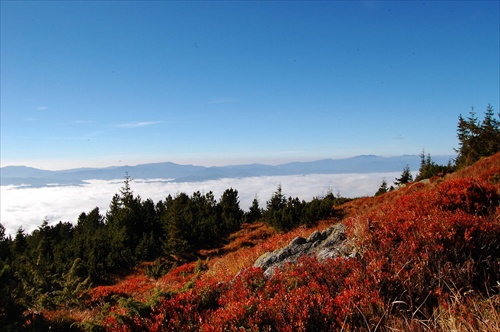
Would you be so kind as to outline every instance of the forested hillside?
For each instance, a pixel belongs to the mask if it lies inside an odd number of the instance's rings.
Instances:
[[[45,222],[30,235],[20,229],[14,238],[8,237],[0,226],[0,325],[3,330],[146,331],[182,330],[186,331],[261,330],[294,331],[364,330],[500,330],[500,179],[499,124],[489,106],[482,123],[472,113],[466,122],[460,115],[458,130],[459,143],[457,165],[437,165],[423,153],[419,181],[411,182],[404,169],[397,188],[378,190],[376,196],[352,199],[327,195],[308,202],[285,196],[280,186],[261,209],[257,198],[248,212],[240,209],[237,189],[227,189],[218,200],[210,193],[176,194],[156,203],[133,194],[133,180],[126,176],[121,191],[112,198],[109,209],[104,215],[97,209],[82,213],[75,224],[61,222],[52,226]],[[269,277],[253,265],[260,255],[284,246],[297,236],[305,236],[339,222],[345,223],[348,237],[356,248],[357,255],[318,262],[314,256],[304,257]],[[489,148],[473,149],[479,144]]]
[[[196,261],[207,256],[204,252],[216,250],[230,241],[230,234],[241,229],[243,224],[264,220],[278,231],[286,231],[301,225],[314,225],[321,219],[330,217],[335,213],[333,206],[348,200],[331,194],[306,202],[298,198],[286,197],[279,186],[264,209],[260,207],[257,198],[246,213],[240,207],[237,189],[226,189],[218,201],[211,192],[203,194],[199,191],[192,194],[179,193],[156,203],[149,199],[144,200],[139,196],[135,196],[131,187],[132,179],[126,175],[122,189],[112,199],[108,210],[104,215],[96,208],[89,212],[82,212],[76,223],[62,222],[50,226],[46,220],[32,234],[26,234],[21,227],[13,238],[5,236],[5,229],[0,225],[0,276],[3,282],[0,324],[18,328],[26,318],[26,313],[37,313],[63,309],[71,310],[85,305],[85,299],[94,286],[113,284],[145,262],[153,262],[146,271],[148,276],[157,278],[180,265]]]

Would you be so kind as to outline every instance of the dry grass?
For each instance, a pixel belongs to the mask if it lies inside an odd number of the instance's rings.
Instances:
[[[271,227],[261,222],[250,224],[246,223],[241,226],[241,229],[229,235],[228,239],[228,243],[220,247],[208,250],[200,250],[199,254],[203,257],[211,257],[222,256],[232,252],[234,252],[246,247],[252,247],[261,242],[276,234],[275,230]]]
[[[296,236],[307,237],[315,230],[323,230],[338,221],[332,219],[319,222],[317,226],[310,228],[300,227],[287,233],[278,233],[269,226],[263,223],[250,224],[244,224],[241,230],[231,235],[230,238],[231,242],[222,248],[226,254],[210,258],[208,265],[209,269],[206,274],[207,277],[216,277],[222,281],[229,280],[235,276],[239,271],[253,265],[256,260],[266,252],[270,252],[288,245]]]
[[[435,313],[433,322],[437,330],[446,331],[487,331],[496,332],[500,331],[500,295],[490,295],[486,297],[474,292],[466,292],[464,293],[459,290],[453,289],[451,297],[446,305],[441,305]]]

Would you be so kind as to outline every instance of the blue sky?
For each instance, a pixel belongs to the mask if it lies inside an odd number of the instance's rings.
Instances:
[[[205,165],[217,165],[259,162],[274,164],[290,161],[348,157],[363,154],[389,156],[418,153],[424,149],[432,155],[450,155],[457,146],[456,126],[459,113],[467,114],[473,105],[480,115],[490,103],[498,113],[500,101],[499,1],[393,2],[131,2],[48,2],[1,1],[1,165],[25,165],[47,169],[106,166],[167,161]]]

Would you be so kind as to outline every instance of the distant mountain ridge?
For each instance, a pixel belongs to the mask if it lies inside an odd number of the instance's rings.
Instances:
[[[420,165],[420,157],[416,155],[406,155],[394,157],[384,157],[373,155],[362,155],[354,157],[341,159],[326,159],[309,162],[292,162],[279,165],[251,164],[205,167],[207,166],[182,165],[169,162],[142,164],[134,166],[115,166],[103,168],[80,168],[54,171],[44,170],[23,166],[8,166],[0,168],[0,185],[23,185],[29,187],[60,186],[69,185],[82,185],[84,181],[93,179],[106,180],[123,179],[126,174],[136,179],[170,179],[176,182],[193,182],[219,179],[224,178],[237,178],[261,176],[297,175],[318,174],[366,173],[402,171],[407,164],[411,170],[418,170]],[[433,161],[439,164],[446,164],[455,156],[433,156]]]

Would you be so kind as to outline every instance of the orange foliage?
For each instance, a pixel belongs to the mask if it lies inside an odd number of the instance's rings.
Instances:
[[[90,300],[88,300],[88,305],[99,304],[103,304],[111,301],[112,296],[120,296],[133,297],[137,299],[143,300],[147,298],[155,287],[155,282],[144,276],[133,276],[135,277],[130,277],[115,285],[109,286],[97,286],[90,291]]]
[[[306,237],[315,229],[323,229],[335,221],[326,221],[314,229],[299,228],[285,234],[277,234],[264,224],[244,225],[241,230],[231,236],[231,242],[220,249],[204,252],[208,258],[208,270],[202,274],[195,273],[196,263],[182,265],[157,281],[139,276],[127,279],[117,285],[96,287],[92,290],[90,303],[95,305],[110,301],[113,295],[131,297],[143,301],[147,299],[155,288],[173,290],[151,305],[146,315],[134,314],[116,303],[108,311],[103,325],[110,331],[193,331],[236,331],[242,329],[254,331],[269,330],[280,331],[331,330],[368,330],[392,321],[431,317],[438,306],[446,307],[451,297],[461,292],[473,291],[477,294],[493,292],[500,277],[500,153],[488,158],[484,158],[474,166],[428,183],[413,183],[403,188],[375,197],[361,198],[343,205],[348,235],[358,248],[359,256],[355,258],[339,258],[320,263],[313,257],[305,257],[295,264],[290,264],[269,278],[265,277],[261,269],[252,267],[254,261],[262,254],[285,246],[296,236]],[[473,326],[476,318],[466,319]],[[182,287],[190,280],[192,287]]]
[[[211,278],[217,278],[221,281],[231,279],[241,270],[250,266],[262,255],[267,252],[271,252],[287,245],[297,236],[307,237],[315,230],[321,230],[331,225],[335,221],[330,220],[323,221],[313,228],[299,227],[287,233],[277,233],[270,227],[262,223],[252,225],[248,228],[244,227],[243,230],[233,234],[233,242],[227,246],[233,249],[230,252],[222,256],[212,258],[209,262],[209,270],[206,275]],[[251,242],[249,241],[253,241],[254,246],[243,245]]]

